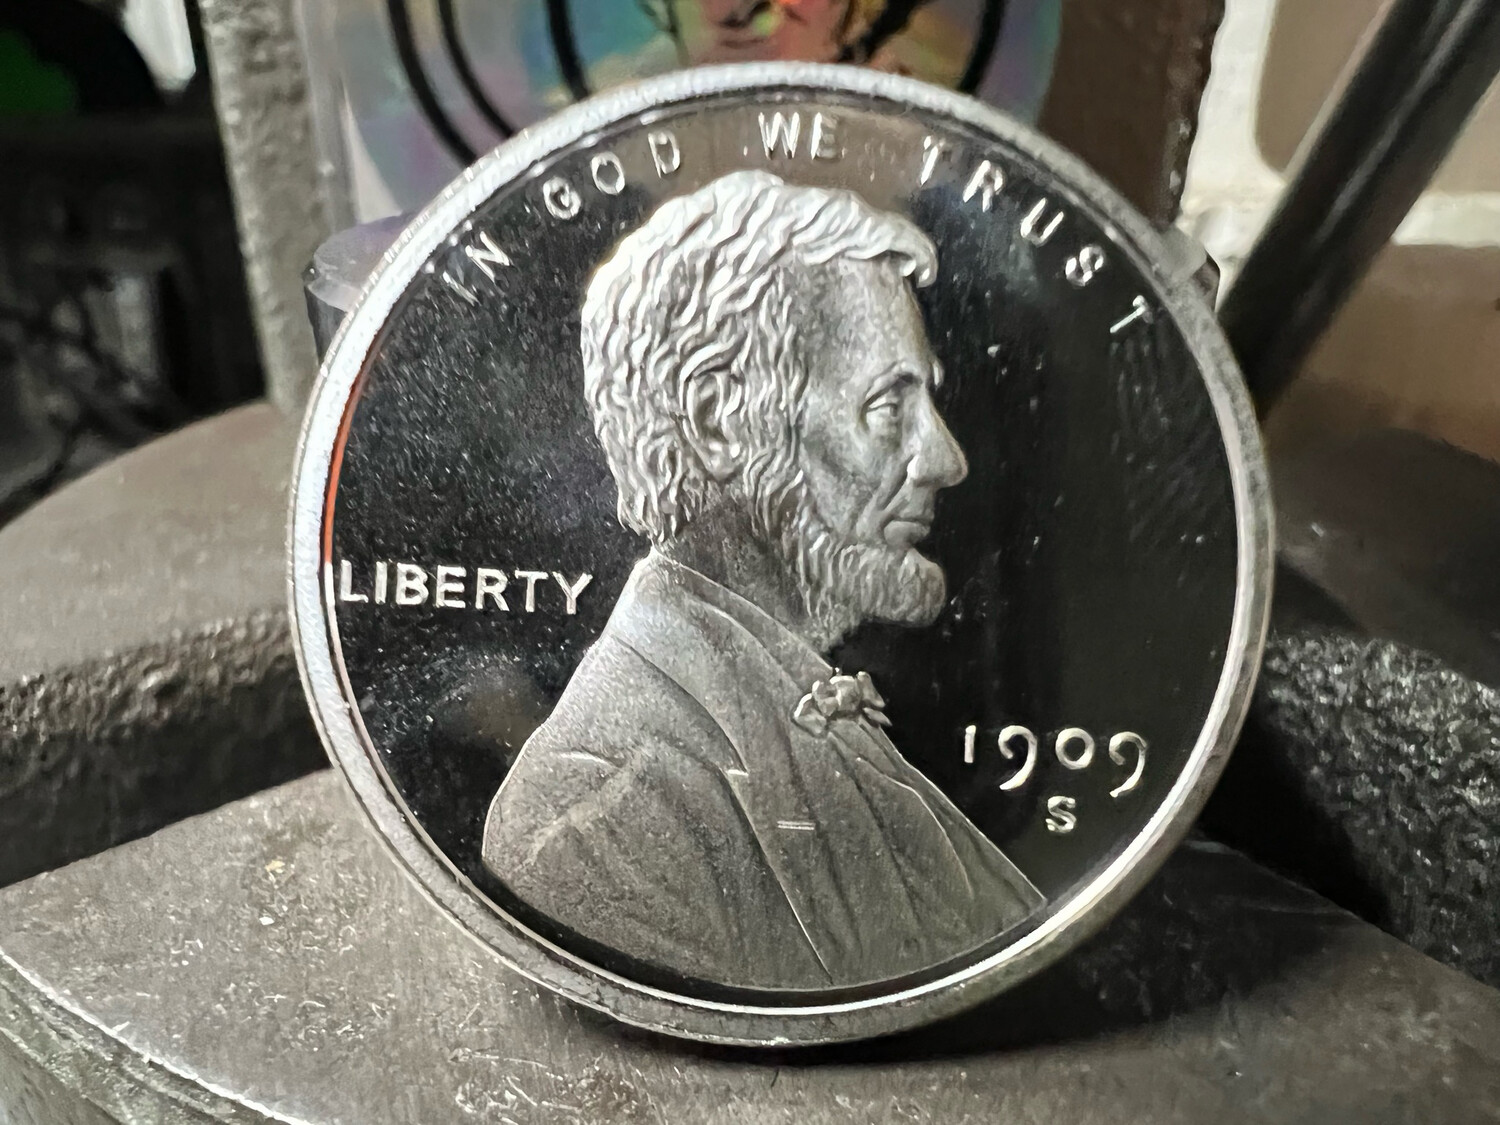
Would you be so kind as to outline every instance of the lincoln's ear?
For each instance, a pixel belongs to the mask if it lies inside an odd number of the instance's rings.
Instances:
[[[733,374],[721,371],[703,372],[692,378],[684,389],[682,436],[711,479],[720,482],[728,480],[740,467],[740,443],[724,424],[733,412],[733,404],[729,399],[739,394],[739,380]]]

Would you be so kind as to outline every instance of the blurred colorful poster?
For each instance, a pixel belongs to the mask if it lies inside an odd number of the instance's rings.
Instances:
[[[419,206],[469,161],[513,132],[578,98],[636,79],[691,65],[779,59],[852,63],[897,72],[974,94],[1024,120],[1034,121],[1045,97],[1059,36],[1061,0],[333,0],[303,0],[324,28],[340,74],[313,77],[315,81],[336,79],[342,91],[346,158],[366,200],[358,217]]]

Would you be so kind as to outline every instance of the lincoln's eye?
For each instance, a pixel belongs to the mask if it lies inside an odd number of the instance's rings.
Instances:
[[[862,411],[864,422],[870,429],[885,432],[891,432],[898,428],[902,405],[902,386],[898,384],[872,397],[865,405]]]

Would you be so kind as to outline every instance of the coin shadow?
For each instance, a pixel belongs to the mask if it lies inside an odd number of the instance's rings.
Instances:
[[[1261,987],[1285,976],[1297,962],[1317,956],[1336,933],[1358,924],[1354,917],[1221,845],[1196,836],[1183,845],[1131,903],[1101,931],[1049,969],[973,1010],[935,1025],[870,1042],[774,1051],[690,1045],[643,1033],[666,1050],[741,1063],[784,1066],[865,1065],[963,1057],[1085,1042],[1215,1011],[1225,1000],[1241,1001]]]
[[[932,1028],[887,1039],[876,1046],[884,1060],[914,1056],[943,1057],[1081,1042],[1216,1011],[1228,998],[1237,1001],[1285,975],[1292,965],[1324,950],[1332,927],[1345,928],[1353,919],[1319,897],[1209,840],[1196,836],[1182,847],[1138,896],[1098,934],[1049,969],[977,1009]]]

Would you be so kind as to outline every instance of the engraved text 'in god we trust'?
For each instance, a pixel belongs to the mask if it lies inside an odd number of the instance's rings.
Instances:
[[[591,585],[592,573],[570,575],[558,570],[507,569],[483,566],[472,568],[443,564],[429,566],[411,562],[381,561],[358,567],[344,559],[335,566],[329,564],[328,581],[338,603],[388,604],[403,607],[432,606],[442,608],[524,613],[547,612],[577,613],[579,596]]]
[[[963,206],[984,214],[1010,214],[1020,240],[1039,252],[1055,243],[1063,248],[1054,267],[1073,289],[1084,290],[1110,265],[1107,253],[1098,242],[1079,243],[1070,228],[1071,214],[1064,200],[1032,194],[1016,198],[1012,208],[999,203],[1014,191],[1004,157],[997,153],[974,152],[947,139],[927,135],[919,152],[912,152],[909,173],[921,188],[949,187],[959,192]],[[656,182],[672,180],[691,162],[674,130],[659,127],[621,151],[603,150],[592,155],[586,170],[548,176],[537,189],[545,212],[558,222],[571,223],[589,207],[619,197],[634,177]],[[742,137],[744,159],[761,158],[771,167],[838,162],[846,158],[850,140],[846,123],[835,113],[781,106],[758,112],[752,133]],[[518,265],[509,248],[492,232],[466,222],[423,268],[466,304],[478,307],[504,274]],[[1141,293],[1118,312],[1108,331],[1112,338],[1153,325],[1157,316],[1151,301]]]

